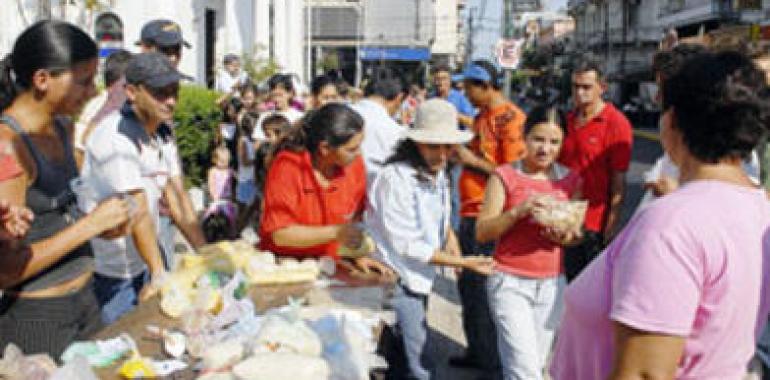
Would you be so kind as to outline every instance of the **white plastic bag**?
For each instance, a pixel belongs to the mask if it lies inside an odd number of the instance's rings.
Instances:
[[[299,317],[299,303],[295,302],[291,302],[289,306],[271,311],[266,314],[262,322],[262,326],[256,337],[256,341],[258,345],[270,347],[274,351],[291,352],[313,356],[320,356],[322,352],[322,346],[321,341],[317,334]]]
[[[280,380],[284,379],[299,380],[324,380],[329,378],[329,369],[327,364],[323,359],[316,357],[298,354],[288,353],[268,353],[266,354],[257,354],[245,360],[234,367],[232,372],[240,380]]]
[[[46,380],[52,372],[56,370],[56,363],[48,355],[40,354],[25,357],[22,351],[15,345],[11,343],[6,346],[2,360],[0,360],[0,379],[9,380]]]
[[[93,372],[89,364],[87,359],[81,356],[76,356],[73,360],[56,370],[48,380],[99,380],[97,376]]]

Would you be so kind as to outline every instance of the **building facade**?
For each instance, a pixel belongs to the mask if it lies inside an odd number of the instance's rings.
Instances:
[[[330,71],[336,71],[350,83],[358,84],[375,67],[385,65],[410,73],[416,70],[431,59],[433,46],[439,41],[443,52],[449,50],[448,45],[456,44],[450,35],[442,35],[442,41],[437,40],[437,26],[436,5],[433,0],[347,0],[306,0],[306,16],[310,14],[310,19],[304,18],[311,33],[304,45],[314,75]],[[443,16],[456,27],[456,22],[451,15]]]
[[[69,21],[81,27],[95,38],[104,51],[116,48],[138,51],[135,43],[139,38],[142,26],[150,20],[161,18],[171,19],[179,24],[186,40],[192,44],[192,48],[184,50],[179,70],[194,77],[198,84],[211,84],[225,54],[235,54],[267,60],[273,59],[282,71],[301,74],[305,71],[302,46],[304,31],[302,20],[303,0],[99,0],[89,8],[84,0],[65,2],[47,0],[39,1],[5,0],[16,4],[0,8],[0,53],[7,54],[12,48],[14,40],[28,25],[40,19],[53,18]],[[40,3],[48,5],[41,8]]]
[[[649,98],[650,94],[640,91],[654,79],[650,71],[652,58],[666,30],[675,29],[680,39],[687,40],[699,35],[719,35],[728,30],[735,30],[748,35],[751,25],[761,26],[770,23],[770,0],[658,0],[654,1],[640,0],[570,0],[568,4],[570,13],[575,18],[576,28],[572,50],[576,52],[591,51],[603,58],[611,81],[610,95],[615,102],[624,103],[634,97]],[[650,99],[642,100],[650,103]]]

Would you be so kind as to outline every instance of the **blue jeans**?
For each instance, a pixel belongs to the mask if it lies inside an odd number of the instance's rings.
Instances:
[[[426,315],[428,295],[420,294],[413,292],[399,283],[395,286],[392,304],[396,314],[397,322],[401,335],[408,367],[410,373],[405,375],[404,379],[427,380],[432,379],[433,364],[429,356],[428,333],[427,317]]]
[[[485,276],[466,270],[461,272],[458,281],[458,288],[462,309],[462,321],[468,344],[466,355],[469,359],[474,360],[488,370],[498,370],[500,366],[497,344],[497,337],[495,325],[492,319],[487,293]],[[479,244],[475,238],[475,230],[476,218],[463,217],[461,221],[460,230],[458,235],[463,256],[481,255],[490,256],[494,253],[494,243]]]
[[[98,274],[94,274],[94,290],[98,301],[101,308],[102,320],[105,325],[112,324],[125,314],[132,310],[138,303],[139,293],[144,285],[149,281],[149,273],[146,271],[132,279],[125,279],[109,277]]]
[[[451,226],[454,231],[459,231],[461,219],[460,214],[461,203],[459,189],[459,179],[462,172],[462,165],[456,164],[449,169],[451,192],[451,209],[450,222]]]

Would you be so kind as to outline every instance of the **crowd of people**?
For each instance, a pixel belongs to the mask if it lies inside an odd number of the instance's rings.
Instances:
[[[472,61],[457,79],[446,65],[433,68],[433,92],[412,88],[386,69],[371,76],[359,95],[333,75],[315,77],[305,98],[294,75],[274,74],[263,87],[248,79],[237,55],[227,55],[216,83],[223,117],[217,128],[206,183],[208,206],[199,213],[186,190],[172,123],[181,82],[190,79],[176,69],[186,45],[178,25],[168,20],[153,20],[142,29],[139,54],[117,51],[103,62],[105,88],[98,97],[94,81],[99,65],[96,43],[77,26],[49,19],[26,28],[0,65],[0,344],[15,343],[28,353],[45,352],[57,357],[72,341],[86,339],[154,295],[173,266],[177,231],[195,249],[209,242],[237,238],[244,229],[256,228],[260,248],[285,257],[332,257],[344,268],[394,279],[392,303],[407,364],[399,378],[435,379],[426,307],[441,265],[456,269],[467,348],[463,356],[450,358],[450,365],[478,368],[505,379],[590,379],[672,378],[691,379],[742,379],[768,317],[770,201],[758,182],[756,149],[770,128],[770,93],[765,75],[747,55],[683,44],[656,54],[653,64],[659,88],[661,142],[666,153],[645,181],[652,197],[623,228],[620,221],[633,142],[632,127],[624,115],[603,97],[608,85],[601,65],[588,57],[574,64],[571,112],[547,100],[525,112],[501,94],[501,72],[487,60]],[[534,216],[544,212],[552,201],[584,200],[587,204],[583,225],[560,228],[542,225]],[[362,257],[341,258],[339,248],[359,249],[367,238],[374,242],[374,251]]]

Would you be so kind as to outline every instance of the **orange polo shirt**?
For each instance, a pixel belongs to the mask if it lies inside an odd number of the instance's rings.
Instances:
[[[322,188],[314,175],[309,152],[296,152],[287,150],[279,153],[275,158],[268,171],[264,192],[264,206],[260,226],[260,248],[280,255],[301,256],[329,256],[336,257],[338,243],[333,242],[302,249],[279,246],[272,242],[272,232],[294,225],[323,226],[349,223],[355,215],[362,211],[365,203],[366,177],[363,159],[359,156],[354,162],[339,171],[337,175],[331,179],[328,187]]]
[[[468,148],[475,154],[482,157],[497,166],[519,160],[525,154],[525,146],[523,136],[523,127],[526,116],[517,106],[509,101],[495,107],[483,109],[475,118],[473,128],[475,135],[474,139],[470,142]],[[465,168],[462,172],[459,182],[461,203],[460,215],[464,217],[474,217],[478,216],[484,196],[488,176],[475,170]]]

